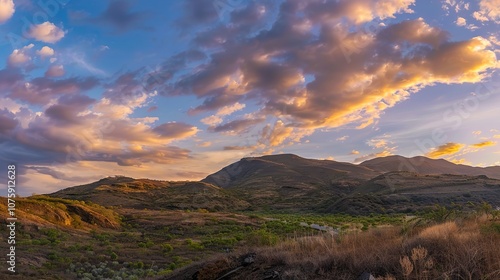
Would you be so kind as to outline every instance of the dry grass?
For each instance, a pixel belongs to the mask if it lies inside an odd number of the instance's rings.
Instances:
[[[433,279],[500,279],[500,233],[496,230],[489,231],[494,222],[481,219],[473,219],[463,221],[451,222],[430,226],[417,231],[411,236],[401,236],[399,228],[374,229],[367,232],[353,233],[343,236],[334,236],[328,235],[297,238],[283,242],[273,247],[263,248],[257,251],[256,263],[247,269],[242,269],[234,279],[262,279],[272,271],[279,271],[281,279],[357,279],[363,272],[369,272],[379,280],[400,279],[416,280]]]

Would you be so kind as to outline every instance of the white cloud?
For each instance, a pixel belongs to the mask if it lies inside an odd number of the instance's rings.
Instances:
[[[229,115],[235,112],[243,109],[247,105],[237,102],[234,104],[229,106],[225,106],[222,108],[218,110],[216,115],[220,116],[224,116]]]
[[[487,17],[481,13],[476,11],[476,12],[473,13],[473,16],[476,20],[481,21],[487,21],[489,20],[488,17]]]
[[[212,115],[202,119],[201,122],[205,124],[210,126],[214,126],[219,124],[223,122],[223,118],[222,117],[230,115],[237,111],[242,110],[247,105],[237,102],[232,105],[228,105],[221,108],[217,111],[215,115]]]
[[[221,117],[214,115],[212,115],[205,118],[201,119],[201,122],[205,124],[210,126],[214,126],[219,124],[222,123],[223,119]]]
[[[339,137],[335,140],[337,141],[344,141],[348,139],[350,137],[346,135],[345,136]]]
[[[55,53],[53,49],[47,46],[45,46],[38,50],[37,53],[38,55],[43,58],[53,56]]]
[[[27,34],[28,37],[47,43],[55,43],[62,39],[65,35],[64,31],[52,23],[48,22],[44,22],[44,23],[36,25],[32,25]]]
[[[4,23],[5,22],[11,18],[15,11],[15,5],[13,1],[14,0],[0,0],[0,23]]]
[[[455,23],[459,26],[465,26],[467,24],[466,19],[462,17],[458,17],[458,18]]]
[[[481,0],[479,3],[480,10],[479,12],[485,17],[497,23],[500,23],[500,0]]]
[[[31,56],[27,53],[35,46],[31,44],[19,49],[15,49],[10,55],[8,59],[8,64],[11,66],[20,65],[25,63],[31,60]]]

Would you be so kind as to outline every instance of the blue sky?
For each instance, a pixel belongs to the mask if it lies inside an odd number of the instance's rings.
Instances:
[[[166,1],[152,0],[145,2],[130,0],[95,1],[58,0],[48,1],[0,0],[0,57],[4,59],[0,71],[0,154],[3,162],[17,163],[24,194],[43,193],[117,174],[169,180],[197,180],[243,157],[291,152],[306,157],[358,163],[371,158],[396,154],[407,156],[422,155],[477,166],[500,165],[500,130],[498,57],[500,50],[500,4],[498,0],[458,1],[389,0],[321,1],[200,0]]]

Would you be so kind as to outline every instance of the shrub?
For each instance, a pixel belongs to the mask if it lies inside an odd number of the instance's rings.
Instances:
[[[161,245],[162,249],[162,250],[164,253],[168,253],[172,251],[173,251],[174,247],[173,249],[173,246],[167,243]]]
[[[272,233],[267,231],[264,229],[259,229],[259,230],[251,232],[248,237],[247,242],[251,245],[262,246],[266,246],[275,245],[278,241],[279,240],[278,236]]]

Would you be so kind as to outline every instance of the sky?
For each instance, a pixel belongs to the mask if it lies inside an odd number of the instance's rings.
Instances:
[[[500,54],[500,0],[455,1],[421,0],[197,0],[165,1],[112,0],[96,1],[56,0],[0,0],[0,160],[4,166],[16,164],[18,192],[22,194],[45,193],[115,175],[166,180],[198,180],[242,158],[291,152],[303,157],[357,163],[377,157],[394,155],[442,158],[458,164],[477,166],[500,165],[500,79],[498,58]]]

